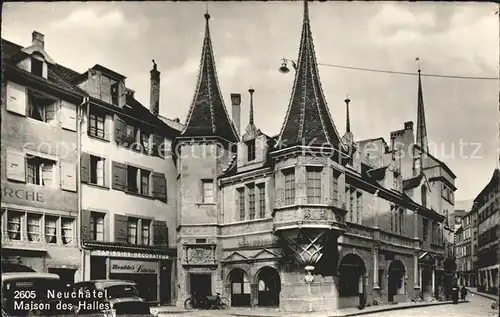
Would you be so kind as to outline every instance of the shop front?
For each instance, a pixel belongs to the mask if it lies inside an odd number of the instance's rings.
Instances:
[[[77,243],[76,208],[76,194],[59,190],[7,182],[2,182],[1,186],[1,224],[2,262],[18,263],[29,267],[38,272],[55,273],[67,284],[75,283],[75,275],[80,265],[80,254]]]
[[[173,293],[172,289],[175,279],[173,259],[168,255],[164,254],[146,253],[122,251],[92,250],[90,253],[90,259],[89,264],[90,274],[88,275],[91,280],[102,279],[112,279],[127,280],[136,282],[139,293],[141,297],[152,303],[168,304],[172,302]]]

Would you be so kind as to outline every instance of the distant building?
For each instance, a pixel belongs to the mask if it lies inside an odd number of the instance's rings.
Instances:
[[[457,277],[459,285],[471,286],[475,286],[476,275],[475,274],[473,262],[473,228],[472,215],[470,212],[463,215],[461,219],[461,226],[455,231],[455,248],[457,271]]]
[[[495,294],[498,289],[498,277],[500,264],[499,263],[498,247],[500,236],[499,227],[500,195],[500,169],[495,169],[490,181],[482,190],[475,199],[473,209],[477,210],[478,228],[478,240],[477,269],[478,288],[484,291],[491,292]]]

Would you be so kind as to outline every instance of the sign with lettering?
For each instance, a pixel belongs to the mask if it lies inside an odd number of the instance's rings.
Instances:
[[[17,189],[7,186],[3,186],[2,189],[2,197],[8,198],[6,197],[15,198],[22,200],[42,203],[45,201],[42,193],[27,189]]]
[[[98,250],[93,250],[95,251],[91,251],[91,255],[94,256],[114,257],[129,258],[154,259],[158,260],[163,259],[169,259],[168,255],[157,254],[145,253],[140,253],[128,252],[120,251]]]
[[[110,273],[134,274],[158,274],[158,263],[156,262],[137,261],[129,260],[118,260],[110,259]]]

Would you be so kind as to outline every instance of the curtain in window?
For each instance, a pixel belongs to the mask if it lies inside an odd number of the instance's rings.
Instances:
[[[128,224],[128,242],[131,244],[136,244],[137,242],[137,222],[135,221],[130,221]]]
[[[96,184],[102,186],[104,186],[105,185],[104,180],[104,161],[105,160],[101,159],[96,162]]]
[[[45,238],[47,243],[55,243],[57,242],[56,231],[56,222],[57,218],[53,217],[46,217],[45,222]]]
[[[53,165],[51,164],[43,163],[40,165],[41,171],[42,185],[45,186],[53,186]]]
[[[54,103],[47,105],[45,108],[45,122],[50,123],[54,122],[56,119],[56,103]]]
[[[37,215],[28,215],[28,225],[27,229],[28,236],[28,240],[36,242],[40,240],[40,224],[41,216]]]
[[[73,220],[71,219],[63,219],[61,220],[62,226],[62,240],[63,244],[68,244],[72,242],[73,234],[72,235],[73,227]]]
[[[150,243],[150,222],[148,221],[143,221],[142,228],[142,243],[145,245],[149,245]]]
[[[21,219],[21,215],[16,213],[14,213],[8,216],[8,235],[10,240],[20,240],[20,235]]]

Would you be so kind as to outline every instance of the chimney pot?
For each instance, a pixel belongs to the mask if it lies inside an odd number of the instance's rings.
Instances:
[[[150,72],[151,77],[150,80],[150,112],[157,116],[159,113],[159,109],[160,87],[160,73],[157,69],[157,65],[155,61],[153,60],[152,59],[153,64],[153,68]]]
[[[33,31],[32,34],[32,45],[34,45],[40,48],[44,49],[44,34],[40,33],[36,31]]]
[[[233,93],[229,96],[231,96],[232,110],[232,119],[236,129],[236,131],[240,136],[240,129],[241,121],[240,123],[241,111],[241,106],[240,108],[241,102],[241,94],[237,93]]]
[[[413,122],[411,121],[407,121],[409,122],[405,122],[404,125],[404,129],[407,130],[413,130]]]

